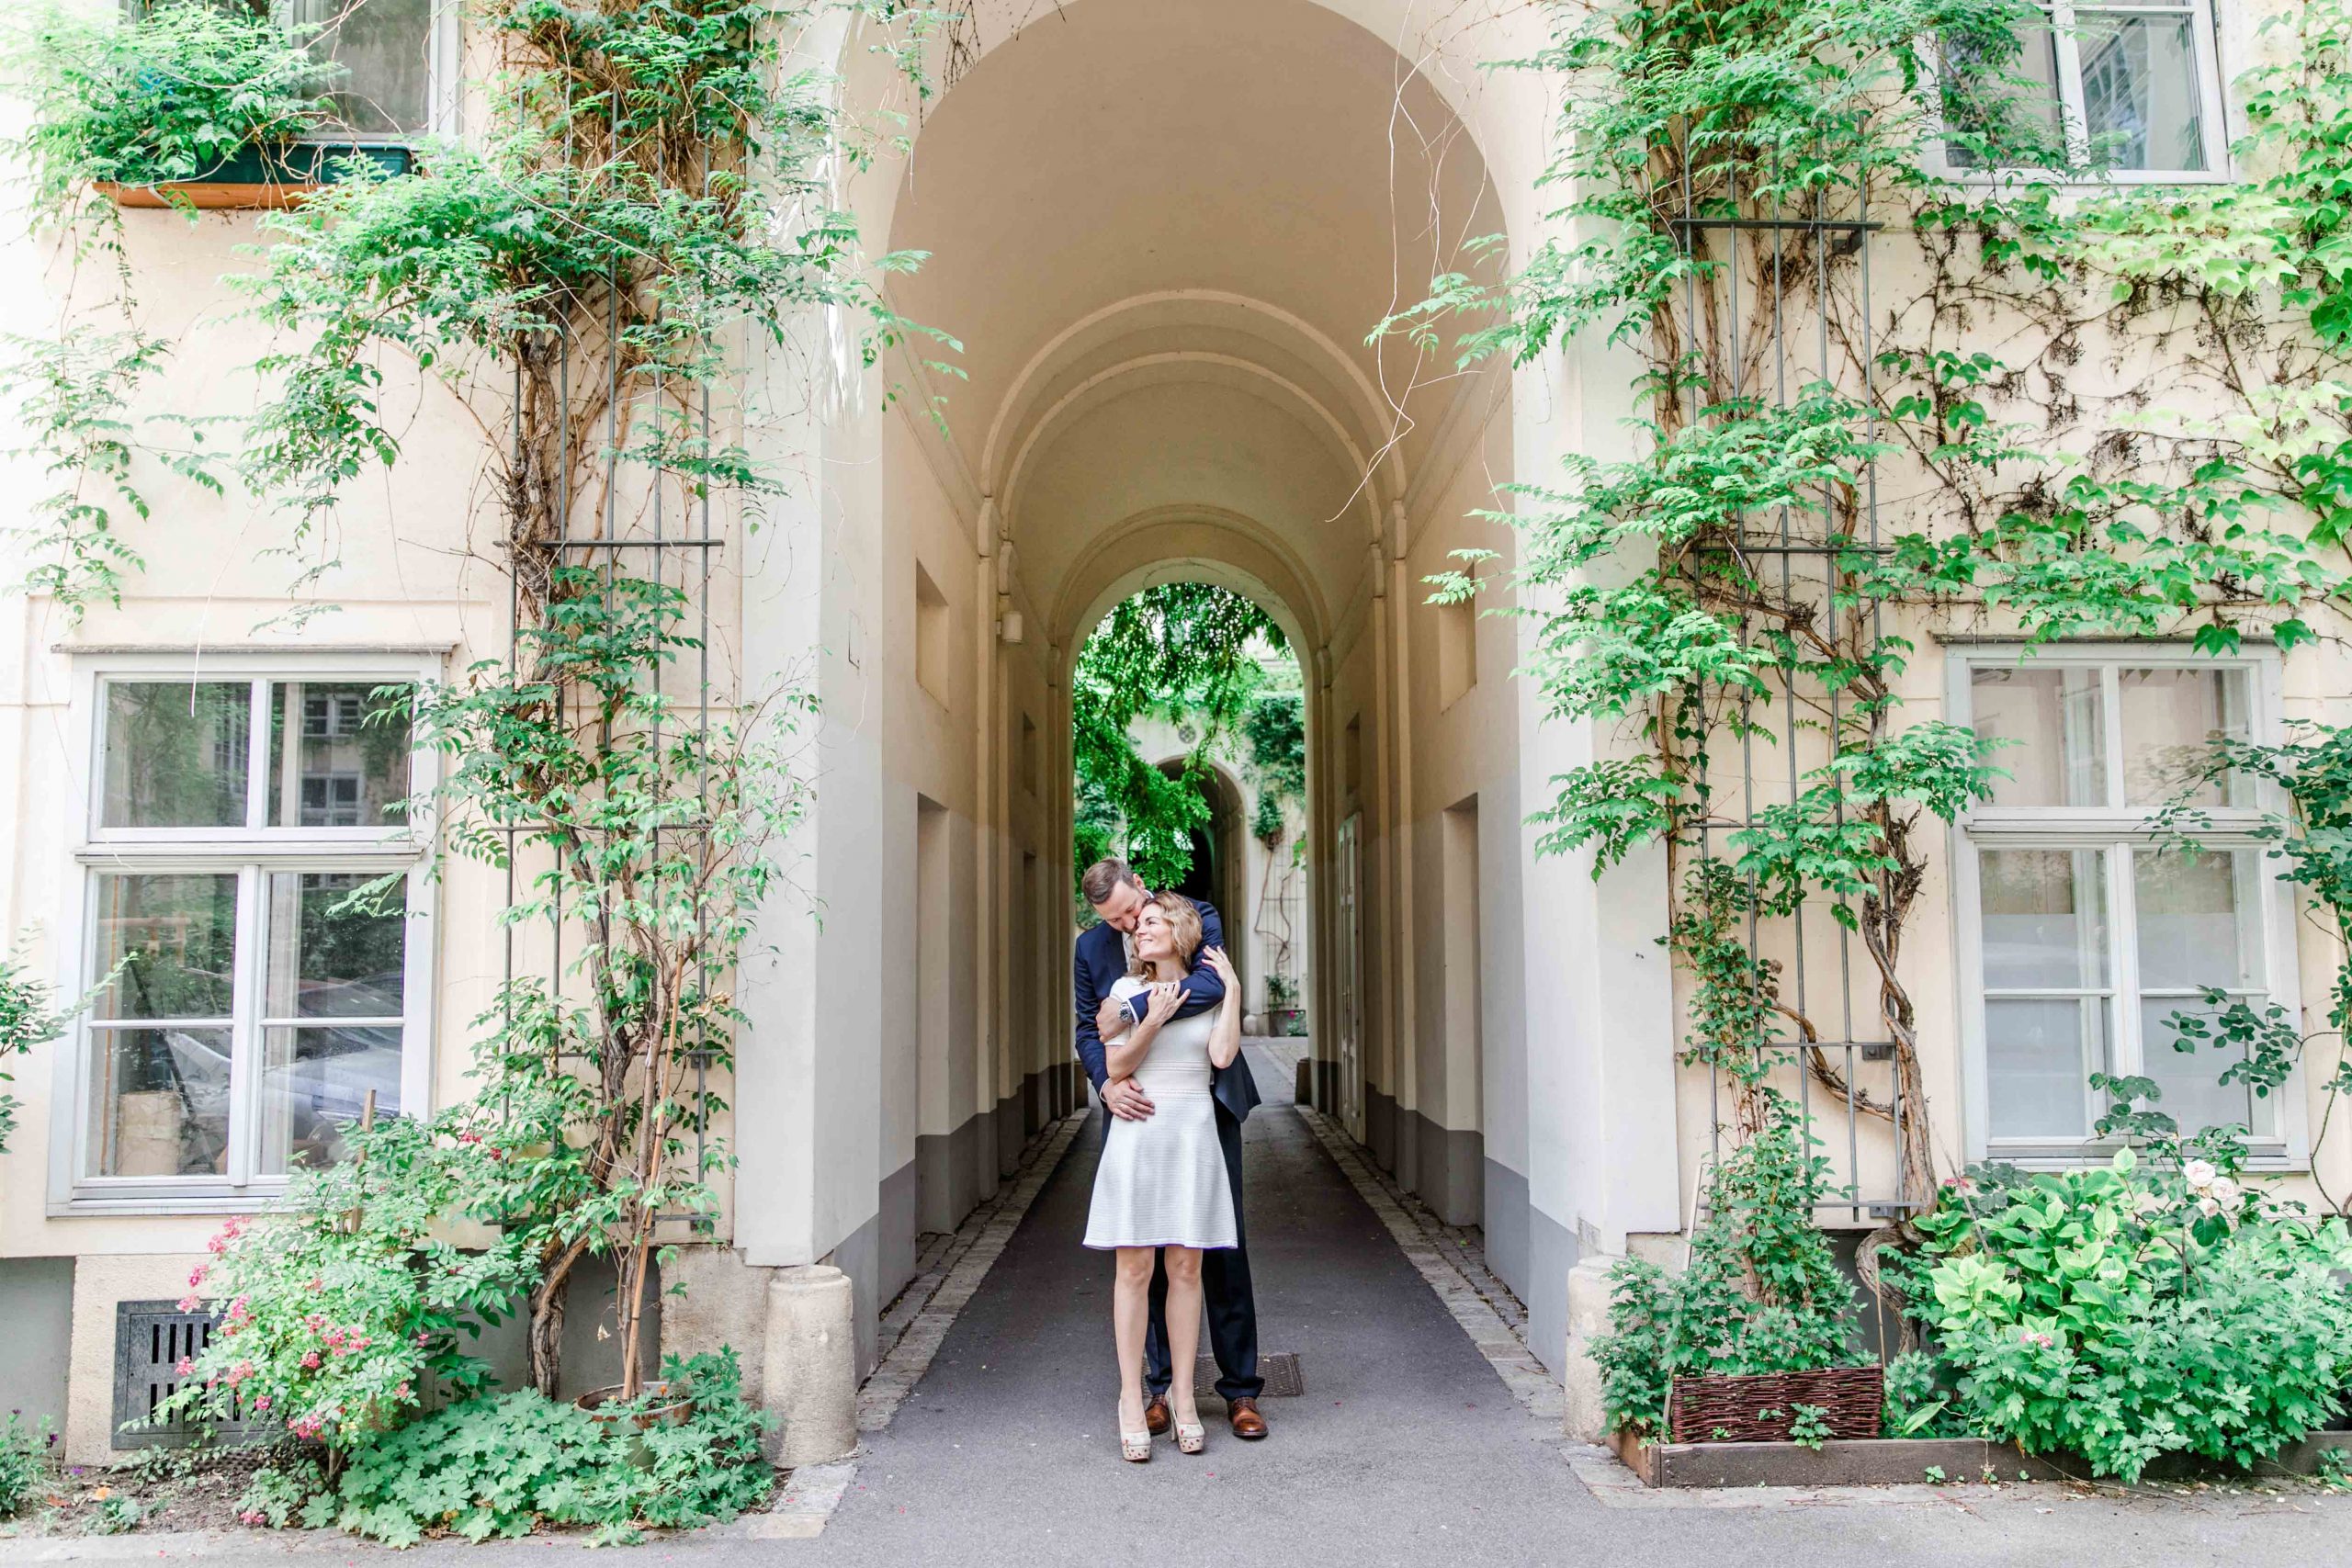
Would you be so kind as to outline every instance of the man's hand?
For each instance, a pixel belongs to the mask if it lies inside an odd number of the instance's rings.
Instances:
[[[1107,1082],[1101,1091],[1101,1098],[1113,1115],[1120,1120],[1139,1121],[1148,1119],[1155,1109],[1153,1103],[1131,1078],[1121,1078]]]
[[[1096,1020],[1099,1036],[1107,1040],[1124,1030],[1129,1021],[1123,999],[1115,996],[1106,996],[1100,1005]]]

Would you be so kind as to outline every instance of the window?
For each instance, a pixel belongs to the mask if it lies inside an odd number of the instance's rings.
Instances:
[[[452,98],[455,74],[455,6],[451,0],[213,0],[217,6],[233,11],[267,12],[276,23],[298,37],[311,39],[314,53],[342,68],[324,87],[341,123],[326,140],[404,141],[455,118],[440,107],[440,100]],[[154,9],[154,0],[125,0],[126,9],[138,15]]]
[[[2213,660],[2159,647],[2045,653],[2022,660],[2014,647],[1955,657],[1951,696],[1955,715],[1983,734],[2010,741],[1993,759],[2011,774],[1961,826],[1958,879],[1971,1061],[1972,1154],[2001,1158],[2069,1157],[2088,1151],[2106,1105],[2087,1082],[2092,1072],[2152,1077],[2163,1089],[2156,1105],[2190,1131],[2231,1122],[2248,1128],[2258,1151],[2277,1159],[2289,1154],[2281,1093],[2257,1100],[2245,1087],[2218,1082],[2226,1064],[2212,1047],[2184,1055],[2165,1018],[2196,1006],[2208,987],[2258,1003],[2293,997],[2290,908],[2248,830],[2259,823],[2259,800],[2249,780],[2188,788],[2211,739],[2266,734],[2273,662]],[[2199,854],[2158,847],[2154,813],[2183,792],[2211,821]]]
[[[437,11],[443,8],[442,0],[277,0],[275,9],[300,36],[315,37],[314,52],[344,68],[328,89],[346,130],[364,138],[397,138],[430,129],[433,117]]]
[[[2055,0],[2041,6],[2051,25],[2026,37],[2022,55],[2005,69],[2015,108],[2051,142],[2064,148],[2069,168],[2127,181],[2217,177],[2226,171],[2226,144],[2211,0],[2143,0],[2120,6]],[[1946,145],[1946,163],[1952,173],[1971,172],[1973,154],[1954,144]],[[1965,74],[1971,68],[1959,47],[1947,46],[1941,52],[1942,71]]]
[[[139,655],[88,672],[85,689],[96,750],[81,885],[85,984],[113,976],[89,1010],[74,1058],[75,1125],[58,1139],[69,1206],[233,1207],[264,1196],[297,1168],[333,1160],[342,1149],[340,1127],[373,1103],[379,1116],[422,1108],[426,1086],[430,886],[401,803],[430,782],[403,722],[377,716],[379,688],[418,680],[429,671],[359,664],[299,672]]]

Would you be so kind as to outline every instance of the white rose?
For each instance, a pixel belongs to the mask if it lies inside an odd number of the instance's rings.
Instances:
[[[2225,1206],[2236,1204],[2241,1196],[2241,1190],[2234,1180],[2225,1176],[2219,1176],[2211,1183],[2211,1194],[2217,1201]]]
[[[2183,1167],[2183,1176],[2189,1186],[2196,1189],[2206,1189],[2216,1179],[2217,1168],[2209,1161],[2200,1158],[2188,1160]]]
[[[2210,1196],[2199,1200],[2197,1206],[2200,1213],[2210,1217],[2220,1213],[2222,1205]]]

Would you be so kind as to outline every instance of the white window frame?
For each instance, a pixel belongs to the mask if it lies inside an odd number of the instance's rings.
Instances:
[[[442,679],[441,650],[208,651],[83,650],[75,654],[67,732],[80,738],[85,777],[60,828],[66,847],[60,927],[74,938],[60,944],[60,994],[79,997],[98,981],[95,886],[102,873],[210,873],[238,877],[236,953],[231,1025],[232,1100],[227,1171],[222,1175],[109,1177],[88,1174],[94,1027],[85,1013],[58,1044],[52,1098],[48,1212],[53,1216],[101,1213],[208,1213],[249,1212],[284,1190],[288,1178],[259,1172],[264,1037],[271,1021],[261,1016],[267,951],[262,930],[268,876],[273,873],[340,872],[368,874],[407,869],[401,1089],[402,1113],[423,1117],[431,1111],[438,884],[433,874],[433,822],[422,817],[388,829],[260,827],[176,829],[102,828],[106,691],[112,681],[168,679],[253,682],[254,711],[247,758],[249,816],[266,819],[270,682],[427,682]],[[427,746],[411,751],[410,792],[423,795],[438,781],[437,754]]]
[[[2189,28],[2199,76],[2200,123],[2208,168],[2191,171],[2109,169],[2098,171],[2003,168],[1988,169],[1955,164],[1948,157],[1939,121],[1927,151],[1929,172],[1964,186],[1982,187],[2021,183],[2053,184],[2086,188],[2110,185],[2182,186],[2227,183],[2234,179],[2218,13],[2222,0],[2188,0]],[[2078,37],[2074,29],[2077,0],[2041,0],[2053,20],[2062,135],[2070,159],[2079,165],[2088,162],[2089,148]],[[2085,2],[2079,8],[2102,13],[2179,14],[2180,6]],[[1931,42],[1924,49],[1928,104],[1938,105],[1940,51]]]
[[[344,145],[410,147],[424,137],[455,137],[460,130],[462,31],[459,0],[430,0],[431,15],[428,26],[427,121],[424,126],[413,130],[359,131],[338,129],[304,139],[308,141]],[[279,0],[272,13],[290,26],[291,8]]]
[[[2089,1136],[2079,1142],[1992,1140],[1979,856],[1986,849],[2105,849],[2107,912],[2117,963],[2106,987],[2114,994],[2106,1072],[2143,1072],[2145,1057],[2137,999],[2135,891],[2128,851],[2154,842],[2152,810],[2122,805],[2120,706],[2112,672],[2104,677],[2104,742],[2111,804],[2101,807],[1974,807],[1950,830],[1957,994],[1960,1004],[1965,1156],[1969,1161],[2001,1160],[2029,1168],[2052,1168],[2106,1159],[2121,1141]],[[1954,724],[1973,724],[1973,675],[1977,669],[2095,668],[2242,670],[2247,672],[2248,733],[2256,743],[2276,744],[2282,731],[2281,668],[2275,648],[2249,643],[2239,655],[2213,658],[2179,640],[2049,644],[2029,654],[2021,642],[1988,641],[1947,648],[1946,714]],[[2300,1031],[2301,1015],[2295,893],[2267,862],[2260,863],[2263,889],[2254,911],[2262,946],[2260,976],[2269,1002],[2281,1006]],[[2249,1137],[2250,1166],[2258,1170],[2308,1169],[2310,1135],[2301,1066],[2266,1100],[2276,1110],[2278,1135]],[[2211,808],[2211,829],[2196,836],[2213,849],[2260,848],[2250,831],[2284,805],[2274,785],[2259,783],[2252,807]]]

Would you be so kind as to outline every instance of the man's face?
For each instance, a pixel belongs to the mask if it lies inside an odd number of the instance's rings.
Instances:
[[[1115,886],[1107,900],[1092,906],[1099,919],[1122,933],[1132,935],[1136,931],[1141,912],[1147,905],[1145,895],[1133,882],[1123,882]]]

